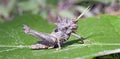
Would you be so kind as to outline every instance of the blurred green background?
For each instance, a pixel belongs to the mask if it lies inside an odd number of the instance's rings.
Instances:
[[[0,0],[0,59],[120,59],[120,34],[120,0]],[[77,32],[79,34],[86,38],[85,43],[86,44],[78,44],[81,43],[77,41],[75,37],[71,37],[62,47],[61,51],[55,51],[55,49],[41,50],[30,50],[27,46],[34,44],[37,40],[38,41],[40,40],[32,36],[25,34],[22,29],[22,25],[25,24],[38,31],[46,33],[50,33],[55,27],[53,23],[55,23],[57,19],[58,16],[66,17],[71,18],[75,18],[79,16],[89,5],[91,7],[90,11],[83,15],[82,17],[83,18],[78,21],[79,28]]]
[[[119,5],[120,3],[118,1],[120,0],[0,0],[0,21],[3,22],[5,20],[12,20],[14,17],[22,15],[26,13],[32,14],[36,14],[39,15],[45,19],[51,22],[55,22],[56,19],[58,15],[61,16],[65,16],[69,18],[73,18],[79,16],[87,6],[91,6],[91,8],[90,12],[89,12],[83,16],[83,18],[88,17],[94,16],[98,17],[99,15],[103,14],[118,15],[116,16],[120,15],[120,9],[119,11],[120,6]]]

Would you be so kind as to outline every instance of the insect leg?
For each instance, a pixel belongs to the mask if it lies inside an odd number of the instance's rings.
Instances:
[[[41,42],[31,46],[32,49],[44,48],[48,47],[49,48],[53,48],[55,44],[56,40],[56,38],[51,35],[42,33],[40,32],[38,32],[29,28],[27,25],[23,25],[25,26],[23,28],[25,33],[28,34],[32,35],[40,39],[42,39],[42,41]]]
[[[51,35],[39,32],[36,31],[31,29],[26,25],[25,24],[23,28],[25,33],[28,34],[32,35],[43,40],[43,41],[47,41],[53,43],[55,42],[56,38]]]
[[[80,39],[82,43],[84,43],[83,39],[84,38],[79,35],[75,33],[72,33],[70,34]]]
[[[49,43],[50,42],[45,41],[41,41],[36,44],[30,46],[29,48],[34,49],[42,49],[46,48],[51,49],[49,48],[54,48],[54,45]]]
[[[58,39],[57,38],[57,42],[58,48],[55,50],[60,50],[61,48],[60,40]]]

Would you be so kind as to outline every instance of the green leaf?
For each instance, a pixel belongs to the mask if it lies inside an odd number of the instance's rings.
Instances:
[[[36,50],[32,50],[26,47],[33,44],[40,40],[32,36],[25,34],[24,33],[22,29],[22,25],[25,24],[31,27],[31,28],[41,32],[48,33],[49,33],[53,30],[54,26],[48,23],[43,19],[40,16],[27,14],[25,15],[18,17],[16,17],[13,21],[7,22],[0,24],[0,59],[89,59],[99,55],[102,52],[114,50],[119,49],[120,45],[120,40],[119,42],[120,37],[119,37],[120,35],[118,30],[120,29],[119,27],[120,21],[119,22],[120,17],[104,15],[99,18],[93,18],[83,19],[79,20],[79,28],[77,32],[77,33],[87,39],[83,40],[86,42],[83,44],[79,44],[80,42],[74,37],[72,37],[63,45],[61,50],[59,51],[54,50],[56,49],[52,49]]]
[[[109,17],[111,23],[114,28],[115,28],[116,32],[118,32],[120,35],[120,30],[119,32],[120,28],[120,22],[119,24],[120,20],[120,17]]]

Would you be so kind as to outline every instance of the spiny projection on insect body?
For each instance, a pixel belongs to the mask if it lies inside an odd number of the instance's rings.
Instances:
[[[77,30],[78,26],[77,21],[78,23],[78,19],[85,13],[88,12],[89,8],[90,7],[86,8],[86,10],[76,19],[71,19],[63,17],[58,17],[58,18],[55,24],[56,26],[57,27],[53,30],[54,31],[50,33],[52,34],[47,34],[39,32],[36,31],[30,28],[26,25],[23,26],[24,32],[27,34],[29,34],[41,39],[41,41],[36,44],[30,46],[30,48],[35,49],[39,49],[46,48],[50,49],[48,48],[53,48],[57,47],[57,50],[61,49],[61,45],[66,41],[69,39],[70,35],[72,35],[80,39],[81,39],[82,43],[83,42],[82,37],[78,35],[77,35],[75,31]]]

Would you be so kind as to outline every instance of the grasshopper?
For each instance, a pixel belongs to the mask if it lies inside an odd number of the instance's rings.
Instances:
[[[30,46],[31,49],[38,49],[49,48],[47,49],[52,48],[58,47],[57,48],[56,50],[60,50],[61,49],[61,45],[66,41],[68,40],[71,35],[72,35],[80,39],[81,39],[82,43],[83,42],[82,37],[80,35],[76,34],[76,30],[78,29],[78,25],[77,22],[78,24],[78,19],[86,12],[89,10],[89,7],[87,8],[86,9],[80,16],[75,19],[71,19],[63,17],[58,17],[58,18],[55,24],[56,26],[56,27],[50,34],[38,32],[32,29],[26,25],[23,26],[23,29],[26,34],[29,34],[41,39],[41,41],[36,44]]]

